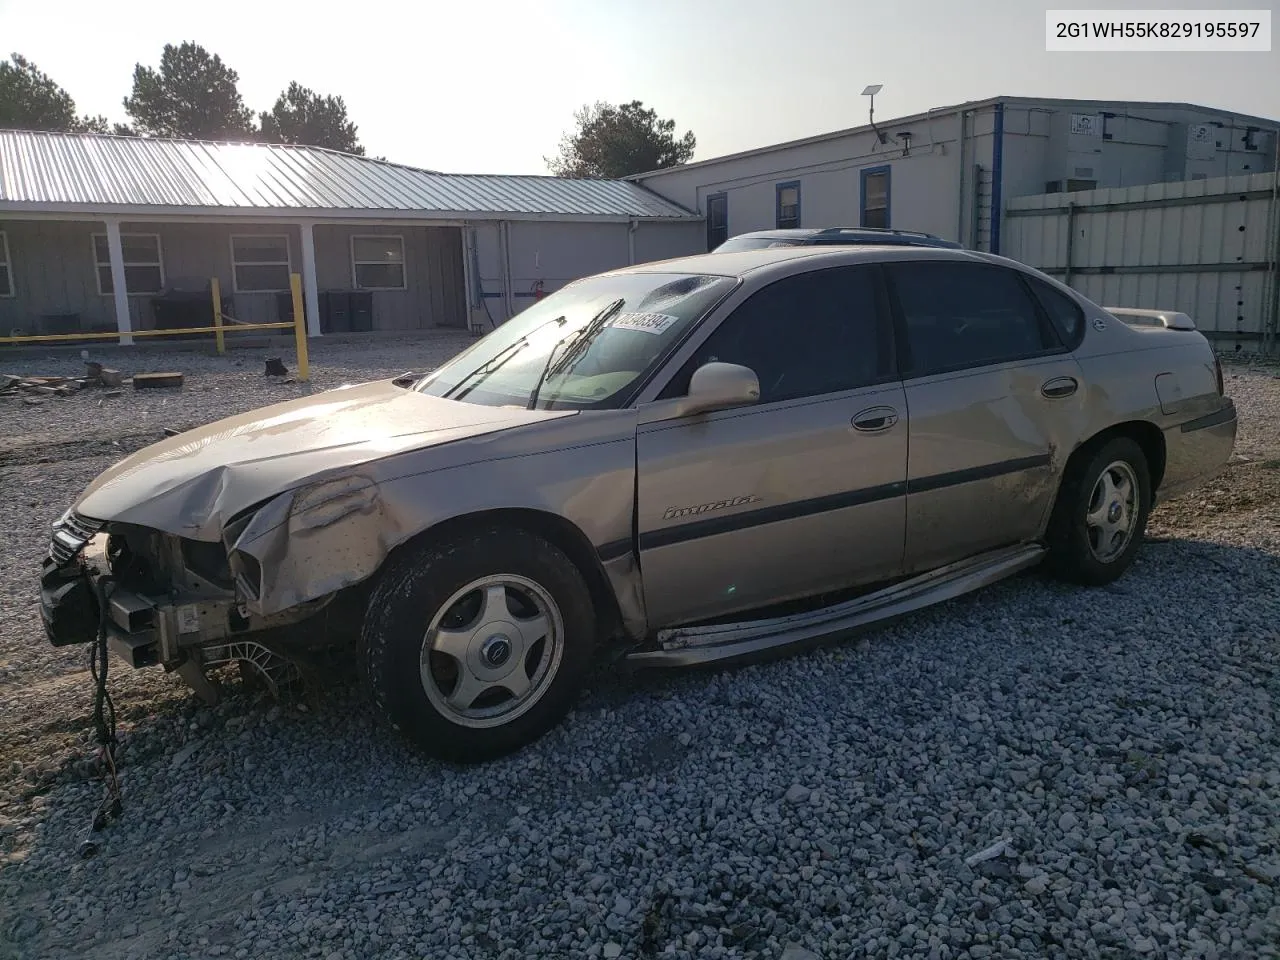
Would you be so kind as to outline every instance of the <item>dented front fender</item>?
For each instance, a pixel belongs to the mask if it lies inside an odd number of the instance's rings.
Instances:
[[[245,606],[263,617],[338,591],[373,576],[393,547],[409,535],[398,512],[389,510],[374,479],[359,473],[310,484],[277,497],[252,515],[248,523],[228,531],[227,545],[232,567],[243,587]]]

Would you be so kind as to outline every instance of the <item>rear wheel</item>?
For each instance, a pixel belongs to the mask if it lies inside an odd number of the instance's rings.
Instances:
[[[1068,467],[1050,524],[1049,535],[1049,566],[1060,578],[1087,585],[1103,585],[1117,579],[1132,562],[1143,537],[1151,502],[1151,485],[1147,460],[1139,443],[1127,437],[1116,437],[1102,444],[1089,455],[1078,458]]]
[[[490,529],[412,551],[394,563],[372,594],[363,632],[365,665],[375,701],[390,722],[435,757],[456,762],[476,762],[509,753],[540,737],[563,718],[575,700],[595,642],[595,617],[588,587],[574,564],[554,545],[528,532],[514,529]]]

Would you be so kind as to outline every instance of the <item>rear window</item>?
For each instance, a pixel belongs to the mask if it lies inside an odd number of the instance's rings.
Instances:
[[[897,298],[905,325],[913,376],[921,376],[1012,361],[1038,355],[1057,346],[1049,340],[1054,335],[1042,321],[1033,302],[1013,270],[995,265],[958,261],[911,260],[887,264],[885,268]]]

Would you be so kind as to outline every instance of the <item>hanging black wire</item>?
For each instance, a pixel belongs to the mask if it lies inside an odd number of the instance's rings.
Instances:
[[[122,802],[115,756],[117,741],[115,708],[107,684],[109,655],[107,641],[108,596],[107,588],[113,579],[105,575],[97,580],[95,587],[98,605],[98,632],[90,651],[90,669],[95,687],[93,721],[96,742],[99,746],[99,760],[103,769],[104,795],[95,810],[89,833],[100,831],[122,814]],[[97,852],[97,844],[90,836],[81,845],[81,855],[88,858]]]

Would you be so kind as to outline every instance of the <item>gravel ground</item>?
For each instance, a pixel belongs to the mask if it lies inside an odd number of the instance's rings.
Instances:
[[[1159,508],[1139,562],[1120,583],[1097,591],[1068,588],[1032,574],[920,614],[864,640],[749,668],[651,676],[600,668],[567,724],[518,755],[480,768],[456,769],[424,760],[377,723],[352,682],[341,679],[281,705],[237,686],[217,709],[198,707],[176,677],[116,667],[110,678],[120,716],[124,818],[102,834],[98,857],[81,861],[75,852],[100,792],[89,758],[90,683],[82,650],[54,650],[44,642],[32,593],[49,522],[98,471],[169,426],[182,428],[303,391],[261,377],[263,350],[223,359],[186,354],[111,356],[124,369],[184,369],[189,379],[181,393],[0,402],[0,511],[0,958],[505,958],[528,957],[1280,957],[1280,633],[1280,369],[1229,366],[1227,384],[1242,413],[1238,463],[1207,489]],[[316,349],[314,381],[319,388],[431,366],[468,341],[463,338]],[[40,361],[0,361],[0,372],[71,373],[81,369],[76,354]],[[1004,854],[970,866],[965,858],[1004,838]]]

